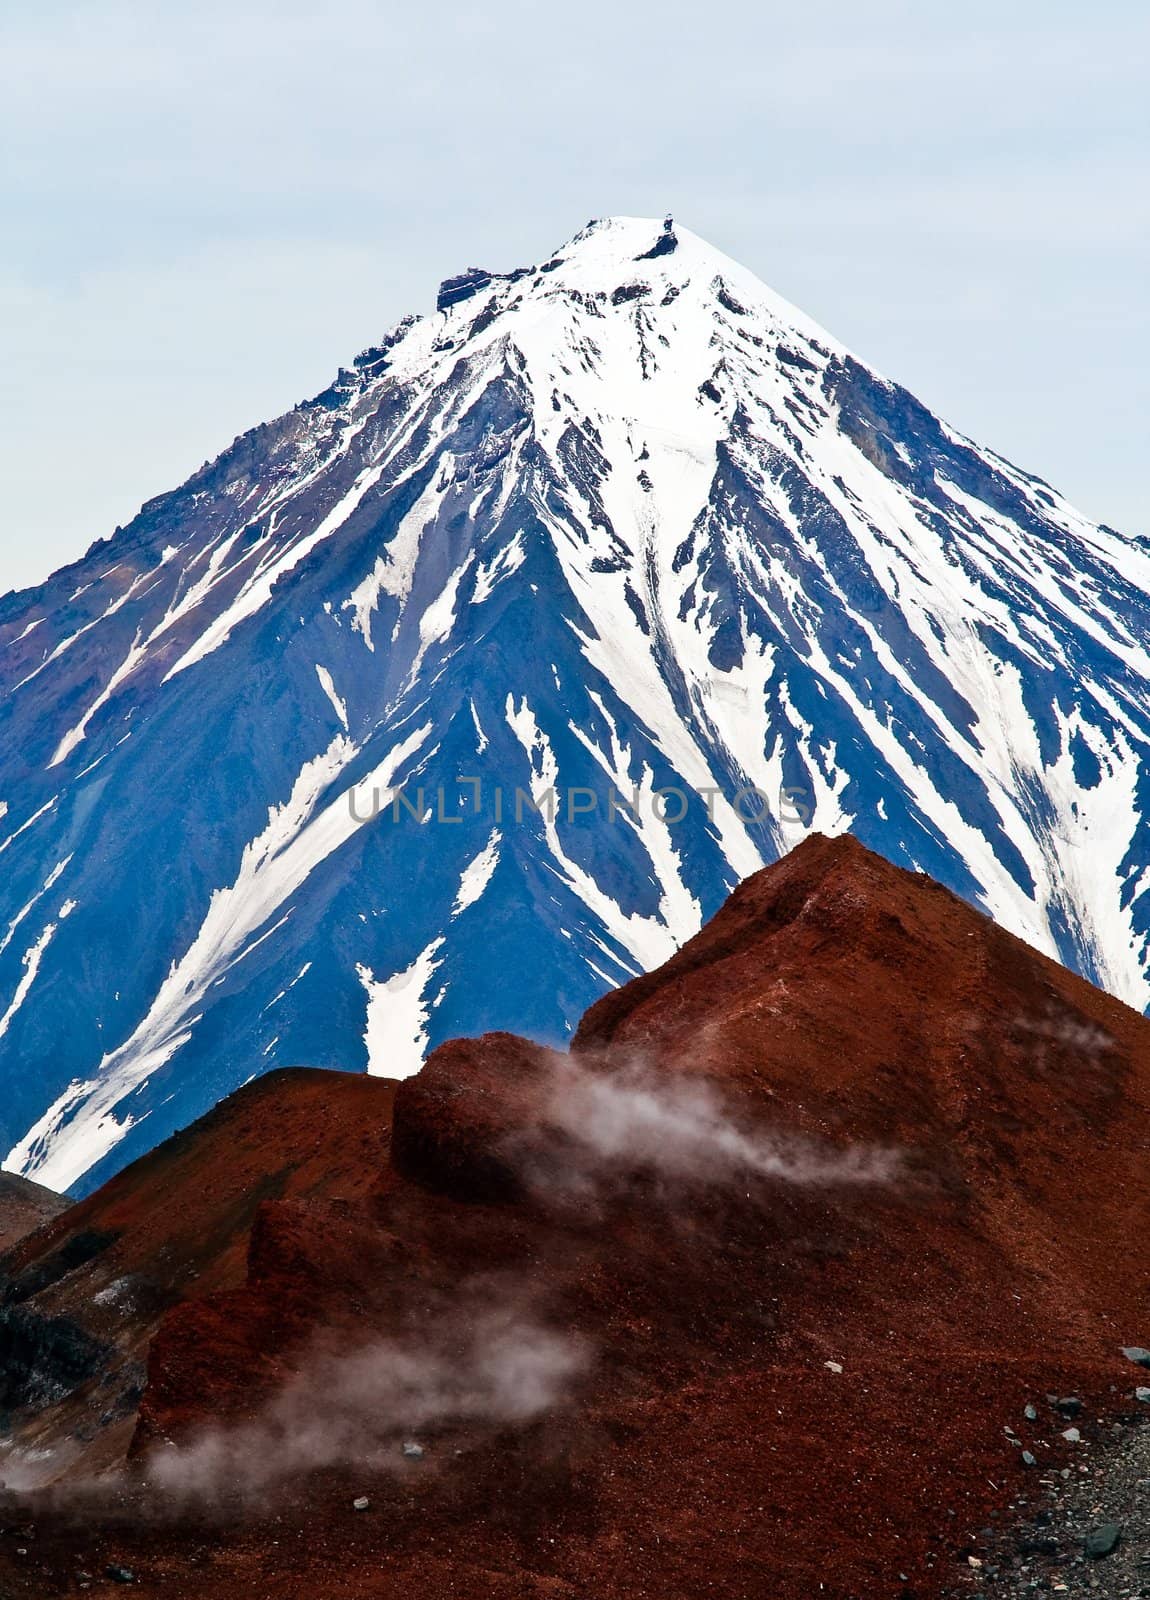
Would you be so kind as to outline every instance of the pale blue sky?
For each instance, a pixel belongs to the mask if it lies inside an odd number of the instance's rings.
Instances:
[[[37,581],[253,425],[314,392],[404,311],[431,309],[438,279],[473,263],[503,268],[540,259],[596,214],[675,212],[966,432],[1056,483],[1087,512],[1128,532],[1150,533],[1145,444],[1150,360],[1150,13],[1134,0],[965,0],[960,7],[928,0],[734,0],[726,6],[659,0],[582,0],[578,6],[332,3],[325,7],[280,0],[0,1],[0,463],[3,469],[0,591]]]

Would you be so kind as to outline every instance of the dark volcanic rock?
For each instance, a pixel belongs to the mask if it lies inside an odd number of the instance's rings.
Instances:
[[[437,310],[442,312],[470,297],[490,285],[493,275],[489,270],[477,268],[472,268],[462,273],[444,280],[440,287],[437,298]]]
[[[48,1406],[65,1398],[105,1369],[112,1351],[88,1335],[79,1325],[64,1317],[42,1317],[24,1308],[0,1308],[0,1416],[22,1408]]]
[[[66,1234],[60,1247],[38,1255],[31,1264],[6,1279],[0,1299],[9,1304],[18,1303],[36,1296],[96,1259],[116,1241],[117,1234],[97,1230],[81,1229]]]
[[[1117,1550],[1122,1538],[1122,1529],[1114,1524],[1106,1523],[1091,1529],[1084,1541],[1084,1552],[1088,1559],[1098,1561],[1110,1557]]]
[[[651,260],[672,254],[678,247],[678,240],[671,228],[666,227],[652,247],[638,256],[637,260]]]

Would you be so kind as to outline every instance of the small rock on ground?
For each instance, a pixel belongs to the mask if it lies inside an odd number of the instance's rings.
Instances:
[[[1098,1561],[1110,1557],[1118,1547],[1122,1538],[1122,1528],[1115,1523],[1105,1523],[1089,1530],[1084,1541],[1084,1553],[1088,1559]]]

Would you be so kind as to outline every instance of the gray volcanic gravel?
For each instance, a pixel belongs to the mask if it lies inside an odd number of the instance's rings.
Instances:
[[[966,1569],[949,1593],[965,1600],[1028,1600],[1045,1595],[1096,1600],[1142,1600],[1150,1595],[1150,1405],[1132,1400],[1127,1422],[1103,1426],[1074,1418],[1082,1440],[1071,1445],[1070,1464],[1022,1479],[1019,1493],[1002,1525],[981,1530],[966,1558]]]

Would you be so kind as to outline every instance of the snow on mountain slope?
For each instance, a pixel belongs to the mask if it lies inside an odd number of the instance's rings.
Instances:
[[[665,960],[742,878],[817,825],[932,873],[1015,932],[1144,1010],[1150,1003],[1146,752],[1150,746],[1150,556],[1138,542],[1090,524],[1049,487],[961,437],[740,268],[686,230],[638,218],[596,222],[540,267],[448,279],[432,317],[405,320],[314,400],[254,432],[39,589],[0,599],[0,1148],[8,1168],[55,1186],[89,1186],[257,1072],[296,1062],[406,1076],[430,1043],[498,1026],[557,1042],[604,989]]]

